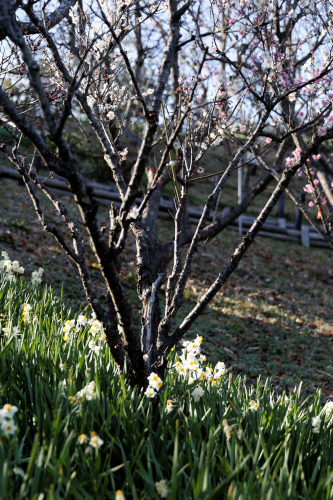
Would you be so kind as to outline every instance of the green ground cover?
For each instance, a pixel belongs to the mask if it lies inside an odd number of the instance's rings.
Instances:
[[[99,336],[90,332],[91,325],[73,326],[83,322],[78,315],[82,311],[68,308],[67,301],[57,297],[50,286],[31,284],[29,278],[18,278],[11,283],[3,277],[0,282],[1,335],[0,340],[0,499],[16,499],[142,499],[202,499],[310,498],[320,500],[333,498],[333,413],[321,404],[319,391],[307,400],[300,391],[278,394],[272,390],[270,382],[263,383],[259,378],[253,387],[242,377],[231,376],[232,370],[208,381],[208,377],[191,382],[177,373],[173,352],[156,406],[142,391],[128,386],[124,378],[118,376],[107,348]],[[5,411],[14,415],[11,420],[4,418]],[[12,421],[12,433],[3,423]]]

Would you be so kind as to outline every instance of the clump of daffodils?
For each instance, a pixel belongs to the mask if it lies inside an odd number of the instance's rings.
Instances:
[[[3,407],[0,411],[0,432],[7,436],[9,435],[13,435],[16,431],[17,430],[17,426],[16,426],[13,418],[18,409],[16,406],[11,405],[7,403]]]
[[[0,275],[2,275],[9,281],[13,281],[17,275],[22,275],[24,272],[24,268],[20,265],[18,261],[12,261],[10,260],[7,252],[2,250],[1,254],[0,267]]]
[[[90,326],[89,331],[89,332],[93,337],[90,341],[88,345],[90,349],[91,353],[93,353],[93,352],[97,354],[99,353],[103,345],[107,340],[106,336],[103,329],[103,324],[95,318],[93,316],[88,322]]]
[[[227,370],[224,363],[220,361],[216,364],[214,369],[209,366],[204,366],[206,358],[201,352],[202,336],[198,336],[192,341],[184,341],[182,351],[180,355],[176,360],[174,367],[178,374],[179,375],[187,379],[190,384],[198,380],[207,380],[214,384],[221,380],[222,376],[226,374]]]
[[[88,324],[88,320],[86,316],[82,315],[80,315],[76,318],[78,319],[66,320],[62,328],[63,335],[63,339],[64,341],[68,341],[75,336],[75,334]]]
[[[75,397],[76,400],[81,400],[84,398],[87,400],[91,400],[96,398],[97,394],[96,385],[94,381],[92,381],[86,386],[77,393]]]
[[[94,381],[93,381],[89,383],[89,384],[79,391],[77,393],[75,396],[69,396],[68,399],[71,403],[80,402],[84,399],[85,399],[89,401],[95,399],[97,396],[97,390],[96,385]]]
[[[73,333],[77,331],[75,328],[75,320],[66,320],[62,330],[63,332],[63,340],[67,342]]]
[[[41,266],[37,271],[33,271],[31,276],[31,280],[32,284],[39,284],[42,282],[42,278],[44,271],[44,270]]]
[[[179,376],[187,380],[190,385],[198,381],[207,380],[214,386],[227,372],[225,364],[220,361],[216,364],[214,368],[210,366],[203,366],[206,360],[205,356],[201,354],[201,350],[202,336],[198,336],[192,341],[184,341],[182,345],[183,347],[180,355],[176,357],[176,361],[173,367]],[[149,384],[145,392],[145,396],[149,398],[153,398],[163,385],[162,381],[156,373],[151,373],[148,379]],[[204,394],[204,390],[200,385],[193,390],[191,394],[194,401],[199,401]],[[165,410],[168,413],[172,411],[173,405],[171,400],[168,400]]]
[[[24,274],[25,269],[20,265],[19,261],[15,260],[14,261],[10,260],[8,253],[5,251],[1,251],[0,268],[0,275],[4,276],[8,281],[13,281],[16,277]],[[42,277],[44,270],[42,267],[37,270],[32,272],[31,281],[34,284],[40,284],[42,280]]]
[[[25,323],[30,321],[30,312],[32,308],[32,306],[27,303],[24,303],[23,306],[23,316],[22,318]]]
[[[20,335],[20,331],[18,326],[13,327],[11,320],[6,326],[2,328],[2,332],[4,336],[9,337],[17,337]]]
[[[73,339],[79,331],[83,328],[89,327],[89,332],[94,337],[90,340],[88,345],[91,351],[98,353],[101,349],[102,344],[106,341],[106,337],[103,330],[103,326],[101,322],[97,320],[94,316],[89,319],[84,315],[80,314],[76,319],[70,319],[66,320],[62,328],[63,341],[67,342]]]
[[[155,373],[153,372],[149,375],[148,380],[149,384],[147,390],[146,388],[145,395],[149,398],[153,398],[160,389],[162,387],[163,383],[159,376]]]
[[[85,452],[86,454],[90,454],[91,453],[93,448],[97,450],[104,444],[104,441],[100,438],[96,432],[92,431],[91,433],[91,437],[89,439],[88,435],[84,434],[84,433],[79,436],[78,440],[78,444],[83,445],[88,445],[86,448]]]

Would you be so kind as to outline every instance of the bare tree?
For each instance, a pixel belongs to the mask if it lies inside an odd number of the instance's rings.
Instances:
[[[131,380],[143,386],[152,370],[163,376],[167,354],[183,336],[234,271],[282,194],[286,192],[301,209],[307,219],[331,245],[330,205],[332,168],[318,148],[333,137],[332,95],[332,24],[330,7],[325,0],[248,2],[192,0],[150,3],[145,1],[60,0],[57,4],[35,0],[0,0],[0,23],[2,87],[0,91],[1,124],[12,136],[11,144],[2,144],[1,149],[22,177],[40,222],[77,266],[89,304],[104,328],[109,347],[120,370],[126,365]],[[174,317],[181,307],[196,252],[200,243],[218,234],[240,215],[269,184],[274,186],[253,224],[207,290],[179,325]],[[70,122],[94,133],[120,202],[110,206],[109,220],[101,225],[99,206],[79,167],[75,149],[65,138]],[[250,152],[262,171],[261,177],[249,187],[243,200],[226,214],[219,214],[219,204],[227,184],[241,166],[248,163],[245,155]],[[137,294],[141,304],[141,325],[137,325],[121,277],[122,257],[130,232],[134,235],[136,251]],[[216,178],[195,228],[189,224],[188,197],[192,187],[210,175]],[[158,235],[160,222],[159,209],[163,188],[171,184],[174,194],[174,225],[168,241],[162,241]],[[65,179],[77,206],[82,224],[77,223],[65,204],[45,186],[45,171],[47,176],[55,174]],[[87,260],[87,240],[96,260],[107,300],[99,301]],[[209,150],[224,154],[216,171],[202,176],[203,159]],[[299,202],[299,197],[291,183],[297,173],[306,178],[302,189],[310,196],[310,208]],[[51,224],[41,191],[61,217],[62,225]],[[126,146],[131,142],[136,154],[129,160]],[[42,160],[43,176],[36,170],[36,155]],[[21,146],[23,136],[32,146],[27,153]],[[317,210],[318,221],[314,218],[312,206]]]

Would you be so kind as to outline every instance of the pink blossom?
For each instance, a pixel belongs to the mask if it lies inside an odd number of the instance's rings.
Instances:
[[[267,137],[265,141],[265,142],[269,144],[270,143],[272,142],[272,138]]]
[[[306,192],[310,194],[314,193],[315,192],[315,188],[310,184],[306,184],[306,186],[302,189]]]
[[[310,173],[312,176],[315,175],[315,171],[313,170],[314,169],[310,170]]]
[[[315,160],[319,160],[321,157],[321,155],[319,154],[315,155],[312,155],[312,158]]]
[[[290,157],[287,157],[285,161],[285,163],[286,167],[290,167],[293,163],[294,162],[294,158]]]
[[[302,169],[300,167],[297,171],[298,178],[299,177],[301,177],[303,172],[302,173]]]
[[[295,159],[298,160],[300,158],[300,154],[302,151],[302,149],[300,148],[296,148],[292,153]]]
[[[322,202],[322,205],[326,205],[327,201],[325,198]]]
[[[315,205],[314,201],[310,200],[312,201],[309,201],[308,205],[309,207],[313,207]]]
[[[319,184],[319,180],[318,179],[314,179],[314,181],[313,181],[315,185],[318,185]]]

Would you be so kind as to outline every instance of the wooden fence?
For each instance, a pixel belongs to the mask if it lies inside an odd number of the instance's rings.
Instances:
[[[311,247],[330,248],[327,241],[309,225],[302,224],[300,229],[296,229],[295,224],[290,223],[283,217],[277,218],[268,218],[259,233],[262,236],[266,236],[271,238],[289,241],[295,241],[307,247]],[[91,187],[93,196],[98,202],[104,205],[110,205],[110,202],[114,202],[115,206],[119,204],[119,198],[118,194],[112,187],[90,181],[89,186]],[[50,190],[63,195],[72,196],[68,188],[65,180],[58,176],[54,175],[53,177],[46,178],[44,183]],[[244,214],[230,225],[231,228],[239,230],[240,228],[244,232],[250,227],[255,219],[255,217]],[[160,204],[160,216],[165,217],[170,217],[175,211],[175,206],[173,202],[162,198]],[[0,177],[14,180],[21,181],[19,174],[13,169],[4,167],[0,167]],[[190,223],[196,223],[201,215],[202,207],[188,207],[189,219]]]

